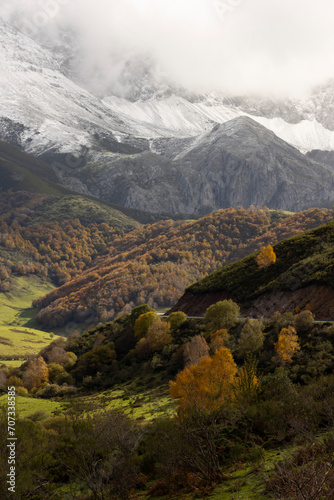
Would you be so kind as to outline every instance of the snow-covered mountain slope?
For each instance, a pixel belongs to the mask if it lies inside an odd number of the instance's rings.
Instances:
[[[92,137],[103,130],[112,136],[114,131],[118,133],[136,133],[132,129],[102,104],[100,100],[64,76],[49,50],[43,48],[28,37],[9,27],[0,25],[0,118],[7,123],[7,130],[0,130],[3,139],[7,139],[9,124],[18,131],[17,143],[22,145],[26,151],[36,154],[40,154],[52,148],[64,153],[68,152],[78,153],[84,148],[92,147],[94,141]]]
[[[334,131],[328,130],[324,126],[314,119],[307,120],[303,120],[296,124],[292,124],[288,123],[281,118],[274,118],[270,119],[263,117],[249,115],[256,121],[275,133],[279,137],[297,148],[303,152],[311,151],[315,149],[320,150],[325,150],[329,151],[334,150]]]
[[[193,94],[183,89],[172,87],[163,82],[156,82],[146,67],[142,72],[144,76],[137,78],[137,74],[131,79],[131,65],[123,77],[122,85],[128,79],[128,91],[125,98],[113,95],[102,98],[95,95],[70,79],[59,61],[59,55],[6,24],[1,24],[0,29],[0,138],[20,145],[28,152],[39,155],[51,152],[80,155],[83,151],[88,152],[88,160],[96,160],[96,154],[102,152],[119,153],[114,144],[118,141],[138,147],[138,139],[177,138],[193,137],[211,130],[216,123],[223,123],[240,116],[250,116],[280,137],[304,152],[315,150],[334,150],[334,94],[334,85],[318,89],[307,102],[281,104],[253,99],[228,99],[223,96]]]
[[[185,137],[199,134],[211,128],[214,123],[224,123],[239,116],[248,116],[272,131],[279,137],[302,151],[310,151],[315,149],[326,150],[334,150],[334,131],[329,130],[314,119],[303,120],[295,124],[289,123],[279,117],[275,118],[268,118],[247,113],[235,107],[224,104],[218,104],[212,105],[207,102],[190,102],[183,98],[174,95],[160,100],[153,99],[142,101],[133,102],[114,96],[103,99],[103,103],[133,128],[137,128],[137,134],[141,135],[155,137],[163,135]]]

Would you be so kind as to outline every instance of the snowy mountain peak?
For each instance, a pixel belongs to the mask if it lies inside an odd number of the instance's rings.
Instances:
[[[82,150],[88,151],[88,161],[93,160],[101,154],[113,155],[116,149],[113,144],[118,141],[148,150],[148,141],[161,138],[182,138],[199,136],[209,131],[217,124],[223,124],[238,117],[247,116],[274,132],[279,137],[304,152],[315,150],[334,150],[334,83],[315,90],[310,99],[298,102],[276,102],[269,100],[242,97],[234,98],[212,93],[195,93],[172,83],[154,64],[150,58],[132,59],[125,64],[117,83],[113,85],[114,92],[103,97],[88,90],[84,82],[80,85],[78,78],[71,79],[71,71],[65,72],[62,63],[71,53],[71,36],[67,36],[63,54],[60,46],[44,46],[2,22],[0,26],[0,59],[2,70],[0,76],[0,138],[14,142],[30,152],[39,155],[51,152],[81,154]]]

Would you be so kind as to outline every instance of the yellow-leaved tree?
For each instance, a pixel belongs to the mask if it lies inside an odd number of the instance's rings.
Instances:
[[[194,413],[209,412],[219,408],[231,394],[233,389],[232,385],[237,371],[237,367],[229,349],[225,347],[220,347],[212,357],[208,356],[202,358],[198,364],[185,369],[179,373],[175,381],[170,381],[170,393],[172,397],[179,400],[178,409],[178,415],[182,419]]]
[[[276,262],[276,255],[274,251],[272,246],[270,244],[266,247],[262,247],[262,248],[259,254],[257,255],[256,260],[257,263],[260,268],[266,268],[270,266]]]
[[[289,328],[284,328],[280,331],[277,343],[275,343],[275,349],[279,358],[280,362],[283,364],[292,363],[292,358],[295,353],[300,350],[300,346],[298,340],[298,336],[296,330],[291,326],[287,327]]]

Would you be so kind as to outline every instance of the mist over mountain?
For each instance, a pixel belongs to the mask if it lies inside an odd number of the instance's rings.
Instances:
[[[333,44],[333,32],[331,23],[334,7],[330,0],[321,0],[316,6],[297,0],[292,3],[284,0],[276,4],[260,0],[249,2],[236,1],[217,2],[213,0],[122,0],[39,0],[2,0],[0,10],[0,16],[36,40],[43,40],[54,46],[64,46],[64,32],[71,33],[77,42],[71,47],[71,57],[75,59],[80,73],[93,82],[100,88],[109,88],[111,82],[115,82],[129,59],[148,56],[156,61],[160,73],[169,74],[176,83],[186,87],[208,90],[220,90],[229,95],[298,95],[308,93],[311,88],[333,77],[333,68],[328,63],[331,59]]]
[[[98,1],[94,12],[88,2],[81,2],[79,14],[77,1],[55,1],[48,4],[29,2],[4,2],[1,7],[0,42],[1,46],[0,105],[0,138],[51,164],[59,183],[76,191],[98,197],[123,206],[154,212],[202,213],[230,206],[267,205],[272,208],[299,210],[315,205],[328,207],[332,204],[333,168],[330,158],[334,147],[334,84],[329,69],[318,72],[318,82],[303,73],[303,92],[296,98],[297,79],[291,74],[288,81],[291,92],[285,92],[287,68],[281,74],[284,85],[269,92],[252,80],[256,65],[255,40],[253,71],[245,62],[245,52],[240,50],[238,64],[248,69],[250,86],[233,86],[227,77],[218,82],[211,57],[224,55],[223,43],[230,28],[239,19],[239,32],[244,23],[248,7],[239,5],[224,21],[213,8],[205,10],[202,2],[195,2],[191,13],[185,0],[179,8],[171,1],[166,18],[166,3],[153,7],[151,2],[110,2]],[[236,76],[235,68],[222,57],[218,68]],[[197,35],[208,31],[216,23],[220,26],[212,32],[217,43]],[[298,41],[291,49],[303,62],[306,54]],[[199,80],[197,70],[212,79],[212,85]],[[267,41],[267,50],[276,48],[275,33]],[[236,52],[237,37],[230,39],[230,56]],[[330,42],[325,28],[319,43]],[[282,55],[291,34],[288,29],[287,39],[282,42]],[[295,27],[302,41],[304,34],[297,22]],[[182,66],[187,53],[188,58],[184,68],[178,72],[175,66]],[[314,19],[315,28],[323,19],[321,14]],[[166,38],[166,30],[172,28],[174,37]],[[270,27],[273,23],[273,18],[264,10]],[[264,72],[258,71],[257,82],[264,79]],[[188,25],[192,18],[198,21],[192,28]],[[181,33],[189,37],[181,44]],[[179,43],[179,55],[176,54],[175,43]],[[256,43],[265,35],[260,31]],[[211,65],[209,70],[204,63],[206,59]],[[188,70],[188,80],[181,75]],[[306,61],[312,61],[312,53]],[[304,17],[309,22],[307,11]]]

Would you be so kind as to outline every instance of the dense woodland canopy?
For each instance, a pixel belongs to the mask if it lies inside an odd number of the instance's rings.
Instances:
[[[115,238],[124,233],[123,229],[103,222],[82,222],[78,219],[65,220],[63,215],[63,220],[48,220],[48,213],[38,219],[34,216],[42,210],[45,202],[50,197],[22,192],[16,193],[9,192],[0,194],[0,237],[1,283],[2,291],[10,291],[10,276],[12,272],[21,275],[38,274],[50,279],[57,286],[61,285],[84,270],[90,267],[96,257],[104,253]]]
[[[34,303],[41,310],[38,316],[39,323],[47,328],[62,327],[70,321],[78,323],[108,321],[121,311],[127,311],[139,304],[146,303],[155,308],[171,307],[190,284],[229,263],[237,260],[250,253],[307,229],[313,228],[334,218],[334,210],[314,209],[291,215],[253,207],[249,209],[223,209],[195,221],[163,221],[134,228],[124,222],[95,222],[87,216],[74,219],[66,219],[66,210],[62,208],[59,220],[49,217],[47,211],[42,218],[41,209],[48,200],[47,196],[8,192],[0,196],[0,227],[1,291],[10,291],[10,274],[37,274],[50,280],[59,288]]]
[[[165,221],[142,227],[122,236],[116,237],[108,249],[106,256],[100,257],[93,266],[35,303],[41,309],[37,320],[44,326],[49,325],[54,328],[65,325],[69,321],[81,322],[89,317],[93,322],[109,320],[120,311],[127,311],[140,304],[147,303],[155,309],[170,307],[177,301],[187,286],[227,264],[237,260],[259,249],[310,228],[315,227],[333,218],[334,211],[315,209],[288,217],[280,217],[265,210],[226,209],[215,212],[196,221],[186,222]]]

